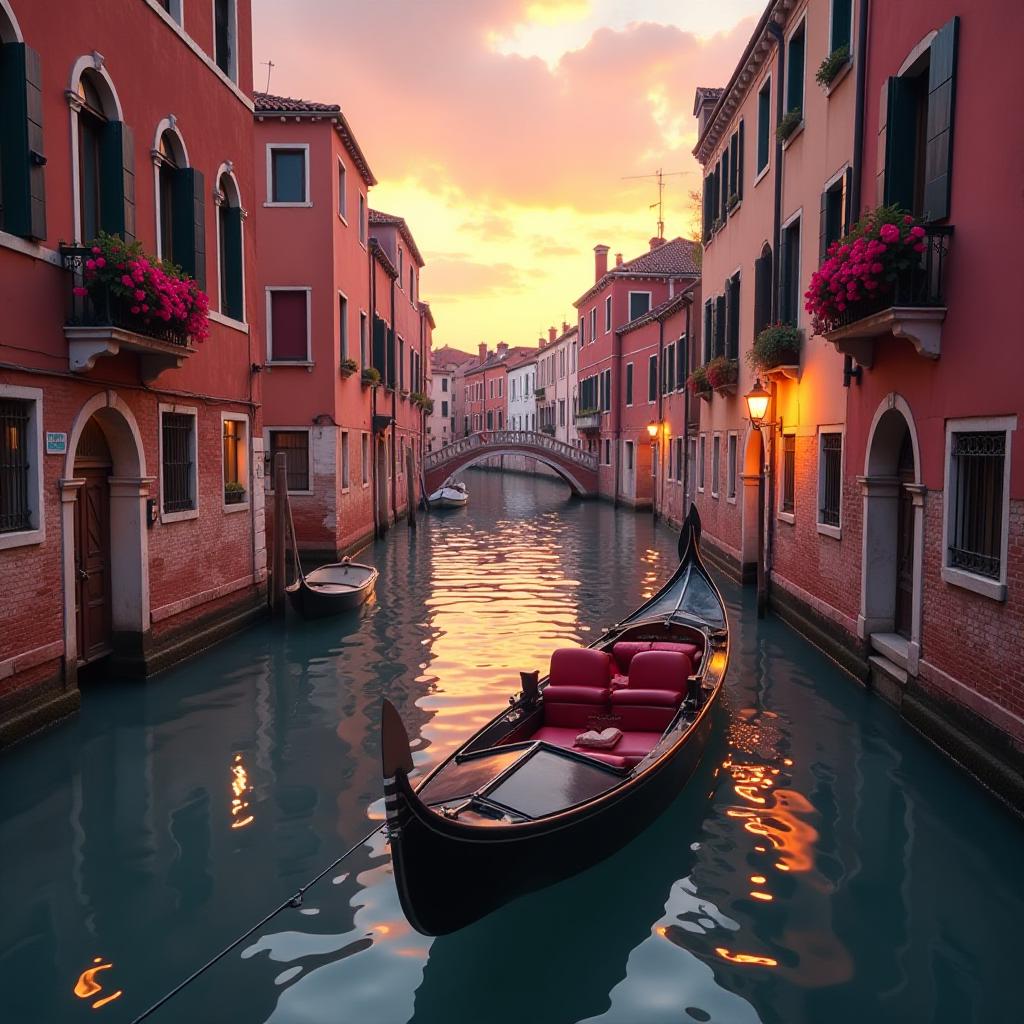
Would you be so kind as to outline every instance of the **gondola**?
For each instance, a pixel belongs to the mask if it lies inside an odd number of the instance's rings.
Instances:
[[[468,493],[464,483],[455,482],[445,484],[428,497],[428,503],[431,507],[440,508],[462,508],[468,504]]]
[[[522,691],[495,717],[414,787],[408,778],[414,767],[408,736],[396,708],[385,698],[382,714],[382,751],[386,820],[399,898],[411,926],[425,935],[444,935],[471,923],[518,896],[576,874],[625,845],[658,816],[686,782],[701,758],[711,730],[712,710],[722,690],[729,659],[729,627],[724,602],[699,555],[700,519],[692,505],[679,537],[680,564],[666,585],[651,599],[587,647],[556,649],[546,679],[537,672],[521,673]],[[591,745],[594,731],[615,742],[600,749]]]

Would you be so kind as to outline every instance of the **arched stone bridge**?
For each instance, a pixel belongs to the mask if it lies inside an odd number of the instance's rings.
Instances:
[[[532,458],[548,466],[567,482],[575,495],[582,497],[592,497],[598,494],[598,465],[597,456],[539,432],[518,430],[491,430],[478,432],[457,440],[437,451],[426,454],[424,461],[425,493],[431,494],[456,473],[487,458],[505,455],[519,455]]]

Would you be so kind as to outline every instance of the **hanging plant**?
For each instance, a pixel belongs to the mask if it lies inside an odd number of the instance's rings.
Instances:
[[[705,369],[707,380],[710,387],[715,390],[735,386],[738,379],[738,360],[723,355],[714,358],[706,364]]]
[[[373,386],[379,385],[381,381],[381,375],[379,370],[374,367],[366,367],[362,370],[361,377],[361,381],[364,385]]]
[[[822,88],[826,88],[836,77],[849,60],[850,56],[849,45],[843,44],[822,60],[816,73],[816,80]]]
[[[359,366],[354,358],[345,358],[340,361],[340,369],[342,373],[348,376],[355,372]]]
[[[796,327],[788,323],[777,322],[766,327],[759,333],[747,355],[751,367],[756,370],[769,370],[782,365],[796,365],[799,361],[800,335]]]
[[[697,366],[690,374],[687,381],[692,393],[697,396],[710,396],[712,391],[712,386],[708,379],[707,366]]]

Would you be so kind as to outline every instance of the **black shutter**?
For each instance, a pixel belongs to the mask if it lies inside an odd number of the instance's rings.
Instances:
[[[386,357],[387,361],[386,374],[386,382],[388,387],[393,389],[395,385],[396,355],[396,338],[394,328],[387,329],[387,340]]]
[[[134,140],[131,128],[123,122],[111,121],[105,123],[101,134],[100,171],[101,176],[100,189],[101,228],[109,234],[119,236],[127,242],[135,241],[135,179]]]
[[[724,355],[725,349],[725,330],[726,308],[726,300],[724,295],[719,295],[715,301],[716,306],[715,325],[715,350],[714,354],[717,356]]]
[[[771,298],[772,260],[770,253],[756,258],[754,266],[755,292],[754,307],[754,338],[769,324],[771,318]]]
[[[843,182],[842,221],[841,237],[845,237],[850,231],[854,220],[853,211],[852,168],[848,167],[844,173]]]
[[[2,228],[10,233],[41,240],[46,236],[41,85],[41,65],[38,53],[23,43],[9,43],[0,47],[0,95],[4,96],[5,116],[0,122],[0,182],[2,186]]]
[[[236,207],[221,207],[221,223],[224,234],[223,245],[223,256],[224,260],[223,277],[225,285],[225,293],[222,297],[225,315],[241,321],[243,310],[242,282],[243,278],[242,224],[241,208]]]
[[[952,137],[954,110],[958,30],[959,19],[955,16],[940,29],[931,44],[927,111],[924,206],[924,216],[931,222],[949,217],[950,187],[952,160]]]
[[[913,151],[916,134],[916,114],[914,98],[909,83],[900,77],[891,77],[887,83],[887,104],[883,203],[887,205],[896,204],[909,211],[913,209],[914,187],[914,162]]]
[[[788,305],[787,301],[788,283],[787,273],[788,269],[789,229],[783,229],[780,233],[779,251],[778,258],[778,294],[777,305],[779,322],[788,323]]]
[[[176,170],[174,177],[173,250],[183,270],[195,279],[202,289],[206,287],[205,213],[204,179],[202,173],[192,167]]]
[[[743,196],[743,180],[744,158],[744,122],[740,121],[738,132],[737,172],[737,195],[741,200]]]
[[[386,352],[387,328],[385,322],[375,314],[373,324],[373,343],[372,366],[377,369],[383,381],[386,369]]]
[[[828,234],[828,190],[824,190],[821,194],[820,199],[819,249],[819,264],[823,263],[826,256],[829,243]]]

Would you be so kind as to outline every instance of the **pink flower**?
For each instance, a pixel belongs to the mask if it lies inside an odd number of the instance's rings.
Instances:
[[[913,246],[914,251],[918,253],[923,253],[926,247],[924,243],[920,242]]]
[[[149,308],[148,304],[143,303],[141,307],[143,312],[148,312]]]
[[[93,255],[100,255],[102,251],[99,246],[94,246],[90,249]]]
[[[872,273],[877,275],[883,273],[884,267],[882,263],[877,261],[872,264],[870,269]]]
[[[898,240],[900,236],[899,228],[892,224],[884,224],[879,233],[881,240],[888,244],[892,244]]]
[[[101,255],[95,260],[95,264],[97,268],[103,268],[106,264],[105,260]]]
[[[919,226],[915,226],[910,229],[909,234],[915,238],[923,238],[926,233],[923,227]]]
[[[121,284],[128,288],[129,288],[133,285],[133,281],[129,274],[124,274],[120,279]]]
[[[140,312],[140,307],[136,305],[133,305],[130,310],[133,315],[138,315]]]
[[[913,217],[908,214],[904,216],[903,221],[906,224],[913,224]]]
[[[139,288],[134,291],[134,296],[136,300],[140,301],[145,298],[145,292]]]
[[[88,290],[85,287],[77,286],[73,288],[73,293],[75,296],[82,297],[86,296],[88,294]]]
[[[88,259],[85,264],[86,269],[91,271],[96,269],[96,262],[92,259]]]

